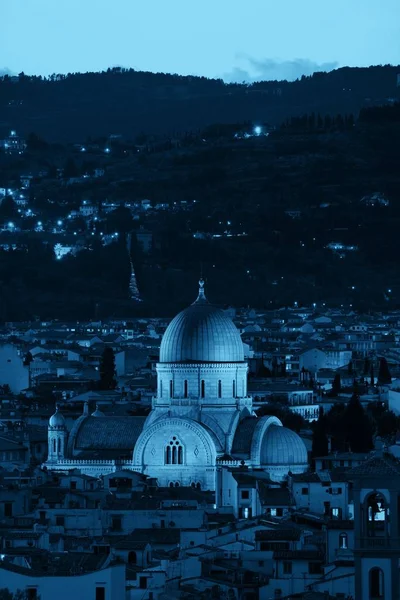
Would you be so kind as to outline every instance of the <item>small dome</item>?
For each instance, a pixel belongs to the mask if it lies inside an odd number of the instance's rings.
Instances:
[[[60,411],[58,405],[56,408],[56,412],[50,417],[49,422],[49,426],[52,427],[65,427],[65,421],[64,417]]]
[[[243,344],[238,330],[230,318],[221,310],[208,302],[204,293],[204,281],[200,280],[199,294],[197,300],[189,307],[178,314],[170,323],[162,339],[160,350],[160,363],[211,362],[244,362]]]
[[[98,404],[96,404],[96,408],[94,412],[93,412],[91,416],[96,417],[102,417],[106,416],[104,414],[99,408]]]
[[[306,446],[300,437],[293,431],[282,426],[272,424],[267,429],[264,436],[261,447],[261,464],[268,465],[280,465],[285,466],[304,465],[308,463],[308,458]]]

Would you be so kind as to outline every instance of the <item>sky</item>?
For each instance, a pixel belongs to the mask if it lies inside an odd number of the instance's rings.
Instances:
[[[0,0],[0,72],[39,74],[98,71],[117,66],[147,71],[197,75],[222,78],[226,81],[251,81],[265,79],[292,79],[320,70],[330,70],[343,66],[368,66],[372,64],[400,64],[400,0]]]

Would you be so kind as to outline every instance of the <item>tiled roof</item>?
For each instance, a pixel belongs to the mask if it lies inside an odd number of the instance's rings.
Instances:
[[[3,534],[5,539],[11,540],[12,539],[23,539],[21,540],[28,539],[38,539],[41,537],[42,533],[30,531],[17,531],[9,530],[9,531]]]
[[[289,490],[286,488],[271,488],[265,485],[261,482],[259,482],[259,490],[261,498],[262,504],[265,506],[289,506],[293,504],[290,494]]]
[[[351,479],[356,479],[365,477],[394,478],[400,478],[400,461],[395,458],[392,455],[386,454],[382,456],[372,456],[372,457],[356,467],[347,471],[347,476]]]
[[[85,553],[79,552],[67,553],[27,552],[25,556],[29,556],[31,568],[29,569],[12,564],[6,560],[0,561],[0,568],[17,572],[29,574],[30,576],[75,575],[96,571],[100,569],[109,558],[105,555],[96,555],[92,553]],[[7,549],[6,555],[9,553]]]
[[[142,431],[146,417],[118,416],[111,416],[109,417],[89,417],[83,421],[78,431],[75,443],[75,448],[82,450],[98,449],[113,450],[120,450],[133,449],[138,438]]]
[[[144,550],[148,544],[148,540],[141,540],[139,541],[130,539],[126,539],[121,541],[114,545],[114,549],[121,550]]]
[[[279,529],[259,530],[255,532],[255,537],[256,541],[298,541],[300,538],[300,530],[293,528],[289,529]]]
[[[155,544],[178,545],[180,540],[180,530],[176,528],[161,528],[159,529],[153,528],[149,529],[136,529],[132,532],[131,537],[132,541],[139,542],[147,542],[151,544]]]
[[[275,551],[273,555],[273,559],[304,560],[317,560],[321,561],[324,560],[324,553],[316,550],[308,550],[291,550]]]

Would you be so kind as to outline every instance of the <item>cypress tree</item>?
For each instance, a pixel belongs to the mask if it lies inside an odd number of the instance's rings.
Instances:
[[[368,375],[370,373],[371,367],[371,363],[368,357],[365,357],[364,362],[364,366],[363,373],[364,375]]]
[[[353,373],[353,362],[351,359],[350,362],[348,364],[348,371],[349,375],[352,375]]]
[[[106,347],[103,352],[100,365],[100,376],[99,389],[104,390],[114,390],[117,384],[116,378],[115,357],[113,349],[109,347]]]
[[[332,384],[332,395],[336,397],[337,396],[340,394],[341,390],[341,381],[340,374],[338,373],[336,373]]]
[[[343,416],[343,427],[346,437],[346,441],[352,452],[369,452],[373,447],[372,432],[369,420],[361,404],[357,384],[355,381],[353,394],[347,406]]]
[[[380,360],[378,376],[378,382],[381,384],[390,384],[391,382],[391,376],[386,359],[383,356]]]
[[[314,424],[312,442],[312,457],[314,458],[320,456],[326,456],[329,450],[329,446],[327,434],[327,423],[321,406],[319,413],[319,418]]]

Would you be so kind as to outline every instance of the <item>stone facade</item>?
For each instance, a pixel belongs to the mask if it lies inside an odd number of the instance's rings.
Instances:
[[[195,303],[172,320],[161,343],[160,361],[157,365],[157,393],[152,402],[152,411],[146,420],[136,417],[106,417],[96,412],[89,416],[87,408],[75,424],[67,439],[66,429],[58,412],[49,421],[49,455],[46,467],[56,470],[78,469],[89,474],[105,474],[115,471],[120,466],[117,460],[97,460],[98,455],[114,450],[121,455],[129,453],[132,458],[123,461],[123,466],[157,479],[160,486],[193,486],[203,489],[216,490],[217,470],[242,463],[250,467],[262,468],[278,481],[284,480],[290,470],[297,473],[307,469],[307,452],[301,439],[293,432],[286,430],[276,417],[257,418],[253,412],[252,398],[247,395],[247,365],[239,332],[223,311],[209,304],[204,295],[204,283],[200,282],[199,295]],[[96,451],[96,460],[87,459],[89,451]]]

